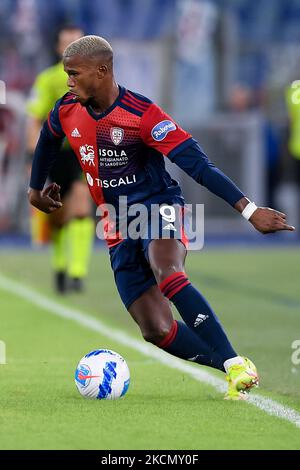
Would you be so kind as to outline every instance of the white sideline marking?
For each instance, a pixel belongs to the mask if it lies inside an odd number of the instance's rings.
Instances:
[[[118,330],[112,329],[104,324],[99,320],[88,315],[78,310],[64,306],[15,281],[11,280],[0,274],[0,288],[8,292],[23,298],[49,312],[58,316],[72,320],[76,322],[80,325],[102,334],[107,337],[162,363],[167,366],[176,369],[193,377],[194,379],[212,386],[218,391],[224,393],[226,389],[226,383],[208,372],[197,367],[186,363],[165,353],[157,348],[143,341],[135,339],[127,334]],[[286,420],[300,428],[300,414],[293,409],[283,405],[269,398],[256,394],[250,396],[247,402],[252,404],[270,415]]]

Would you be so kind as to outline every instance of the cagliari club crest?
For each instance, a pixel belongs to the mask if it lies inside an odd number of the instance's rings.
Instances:
[[[112,142],[116,145],[118,145],[122,142],[124,135],[124,130],[121,128],[116,127],[112,127],[110,130],[110,134]]]

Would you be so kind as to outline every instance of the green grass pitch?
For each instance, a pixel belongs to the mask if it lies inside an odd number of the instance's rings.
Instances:
[[[217,390],[136,351],[67,319],[57,317],[30,302],[2,289],[0,281],[0,339],[6,343],[8,364],[0,365],[1,418],[0,423],[0,449],[257,449],[300,449],[300,428],[289,422],[270,415],[250,404],[243,402],[225,402]],[[300,298],[299,279],[300,251],[296,249],[211,250],[189,254],[186,266],[190,279],[205,295],[219,316],[231,340],[240,353],[249,356],[257,365],[261,378],[261,388],[256,392],[300,412],[300,366],[292,363],[292,342],[300,338]],[[106,251],[96,250],[93,258],[86,292],[82,295],[72,294],[59,298],[52,292],[49,254],[45,252],[2,250],[0,254],[0,271],[3,276],[16,281],[66,306],[78,309],[99,319],[109,327],[123,331],[136,338],[140,338],[139,331],[119,301]],[[127,361],[131,372],[131,383],[126,398],[116,401],[89,401],[82,398],[77,391],[73,380],[75,367],[82,356],[94,348],[110,348],[122,354]],[[221,373],[206,369],[219,378],[224,377]]]

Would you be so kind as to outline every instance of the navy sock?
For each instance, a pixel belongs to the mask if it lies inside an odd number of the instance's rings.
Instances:
[[[158,346],[171,354],[182,359],[189,360],[196,363],[218,369],[225,372],[223,364],[224,361],[220,355],[212,350],[201,338],[194,334],[194,333],[188,326],[181,322],[174,321],[170,332]]]
[[[216,315],[206,300],[197,289],[192,286],[185,273],[181,272],[177,272],[172,274],[161,283],[159,287],[164,295],[174,304],[184,321],[193,331],[199,337],[208,344],[210,348],[221,356],[223,362],[228,359],[237,356],[224,331],[221,324]]]

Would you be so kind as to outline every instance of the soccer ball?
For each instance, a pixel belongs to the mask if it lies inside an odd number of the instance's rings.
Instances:
[[[89,352],[81,359],[75,371],[75,383],[80,394],[86,398],[101,399],[116,399],[125,395],[128,389],[130,381],[130,373],[126,362],[120,355],[113,351],[105,349],[100,349]]]

